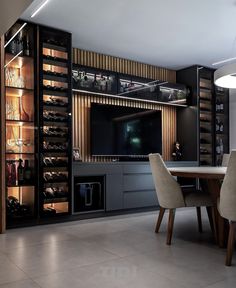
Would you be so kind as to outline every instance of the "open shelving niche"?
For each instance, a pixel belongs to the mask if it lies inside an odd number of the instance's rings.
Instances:
[[[74,64],[72,72],[73,86],[73,91],[75,92],[86,93],[116,98],[132,100],[151,103],[159,103],[163,105],[170,105],[184,107],[188,105],[190,95],[189,90],[185,85],[173,83],[166,81],[155,80],[142,77],[139,77],[107,70],[90,67]]]

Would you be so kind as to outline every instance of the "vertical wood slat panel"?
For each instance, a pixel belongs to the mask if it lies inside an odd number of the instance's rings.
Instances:
[[[164,160],[171,160],[172,145],[176,140],[176,108],[153,103],[147,103],[139,101],[132,101],[124,99],[116,99],[103,96],[97,96],[81,93],[74,93],[73,98],[73,143],[74,147],[80,147],[81,155],[83,161],[111,161],[115,157],[91,157],[90,152],[90,136],[89,132],[90,122],[90,108],[92,102],[135,107],[158,110],[162,110],[162,127],[163,149],[163,156]],[[176,71],[162,68],[121,58],[104,55],[75,48],[73,48],[73,63],[109,70],[121,73],[133,75],[156,80],[167,81],[174,83],[176,82]]]
[[[147,109],[160,110],[162,111],[162,126],[163,156],[164,160],[171,160],[171,156],[173,144],[176,140],[176,108],[172,107],[168,107],[164,105],[152,103],[146,103],[138,100],[116,99],[111,97],[103,96],[98,96],[94,97],[92,94],[78,93],[73,92],[74,114],[73,119],[74,123],[74,127],[73,131],[74,133],[73,144],[74,147],[79,147],[80,149],[82,160],[88,162],[93,162],[102,161],[106,162],[115,159],[115,157],[92,157],[90,151],[90,113],[91,103],[95,102],[96,103],[108,104],[125,106],[130,107],[134,107]]]

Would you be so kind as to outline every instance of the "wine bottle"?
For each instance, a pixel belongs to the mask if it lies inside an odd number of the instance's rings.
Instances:
[[[10,48],[9,49],[11,54],[15,55],[17,50],[17,44],[16,39],[13,39],[10,44]]]
[[[17,173],[18,185],[22,185],[24,182],[24,169],[23,164],[22,166],[23,160],[21,159],[19,159],[19,164],[17,169]]]
[[[222,101],[220,104],[220,112],[223,112],[224,110],[224,103]]]
[[[107,91],[109,91],[109,93],[112,89],[112,81],[108,75],[107,78]]]
[[[24,177],[23,175],[24,181],[25,183],[29,183],[31,180],[32,176],[32,172],[30,167],[29,166],[29,160],[25,160],[24,173]]]
[[[30,45],[29,36],[28,33],[25,39],[24,46],[24,55],[29,56],[30,56]]]
[[[97,76],[95,73],[94,78],[93,87],[96,89],[98,89],[98,85]]]
[[[220,119],[216,118],[216,132],[219,132],[220,129],[219,120]]]
[[[216,112],[220,111],[219,110],[219,99],[217,99],[216,102]]]
[[[216,141],[216,154],[220,155],[220,141],[218,138]]]
[[[219,126],[219,130],[222,134],[224,130],[224,128],[223,122],[221,122],[221,120]]]

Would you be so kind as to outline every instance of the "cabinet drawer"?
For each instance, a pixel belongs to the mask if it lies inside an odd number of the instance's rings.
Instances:
[[[129,174],[131,175],[124,175],[123,179],[124,191],[132,191],[149,190],[155,190],[152,175],[150,174],[133,174],[135,175]]]
[[[144,207],[148,207],[157,206],[158,204],[156,193],[154,190],[147,190],[145,191],[127,192],[124,193],[124,209],[139,208]]]
[[[148,163],[144,164],[139,164],[133,165],[125,164],[123,167],[123,173],[126,174],[138,174],[147,173],[151,173],[151,171],[150,164]]]

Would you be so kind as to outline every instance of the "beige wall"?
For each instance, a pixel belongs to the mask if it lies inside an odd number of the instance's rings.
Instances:
[[[0,36],[4,34],[15,22],[26,9],[33,1],[34,0],[1,0],[0,3]]]

